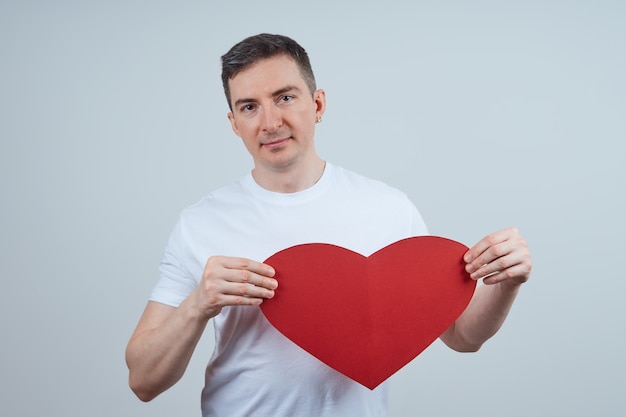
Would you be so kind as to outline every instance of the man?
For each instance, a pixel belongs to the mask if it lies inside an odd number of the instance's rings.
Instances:
[[[254,167],[251,173],[235,184],[217,190],[183,212],[171,236],[161,267],[161,277],[127,347],[130,385],[139,398],[147,402],[176,383],[184,373],[193,351],[211,318],[216,332],[216,348],[207,368],[202,400],[203,416],[259,415],[376,416],[386,414],[386,383],[372,391],[334,371],[285,338],[265,320],[258,306],[280,290],[273,267],[261,261],[282,249],[301,243],[322,242],[343,246],[366,256],[399,239],[428,233],[418,211],[402,192],[327,163],[317,155],[314,144],[315,124],[320,122],[326,108],[325,91],[317,89],[307,54],[296,42],[283,36],[262,34],[243,40],[222,57],[224,87],[230,110],[227,118],[253,158]],[[467,252],[464,259],[472,279],[484,279],[463,315],[440,337],[443,342],[457,351],[475,351],[500,328],[520,287],[529,278],[531,263],[528,247],[516,229],[510,228],[485,237]]]

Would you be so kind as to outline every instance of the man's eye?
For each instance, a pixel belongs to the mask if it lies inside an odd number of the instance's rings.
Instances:
[[[286,96],[281,96],[279,99],[279,101],[286,102],[288,102],[292,100],[293,98],[293,96],[289,95],[284,95]]]
[[[253,104],[248,104],[246,105],[242,106],[240,110],[243,112],[249,112],[255,109]]]

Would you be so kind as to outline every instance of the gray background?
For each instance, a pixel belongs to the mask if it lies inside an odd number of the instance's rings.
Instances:
[[[327,91],[328,110],[316,136],[322,157],[405,190],[420,209],[432,232],[471,245],[487,233],[511,225],[519,226],[534,253],[534,270],[502,331],[477,354],[457,354],[436,343],[392,378],[389,416],[552,416],[625,415],[626,353],[623,258],[626,115],[626,3],[618,1],[406,2],[294,2],[124,1],[94,2],[59,0],[54,2],[8,1],[0,2],[0,251],[1,297],[0,416],[199,416],[199,395],[213,337],[203,338],[181,383],[149,404],[143,404],[129,391],[123,351],[154,283],[166,240],[181,210],[215,188],[235,180],[251,168],[251,160],[229,126],[219,75],[219,56],[243,37],[260,32],[282,33],[293,37],[308,49],[320,85]]]

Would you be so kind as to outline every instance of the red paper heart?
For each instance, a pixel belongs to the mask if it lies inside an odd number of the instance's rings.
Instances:
[[[468,248],[457,242],[436,236],[419,236],[398,241],[366,257],[347,249],[335,245],[314,243],[294,246],[281,251],[264,261],[275,268],[279,287],[273,299],[266,300],[260,308],[272,325],[293,342],[334,369],[367,387],[373,389],[421,353],[454,322],[467,306],[473,294],[476,284],[465,271],[462,256]]]

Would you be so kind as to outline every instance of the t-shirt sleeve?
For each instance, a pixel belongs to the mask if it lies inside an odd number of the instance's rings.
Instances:
[[[420,236],[429,234],[427,227],[420,213],[416,207],[413,203],[409,201],[411,208],[411,232],[413,236]]]
[[[162,260],[159,267],[160,273],[160,277],[150,296],[149,300],[176,307],[191,294],[198,284],[196,280],[185,266],[186,255],[183,244],[181,221],[179,220],[171,234]]]

